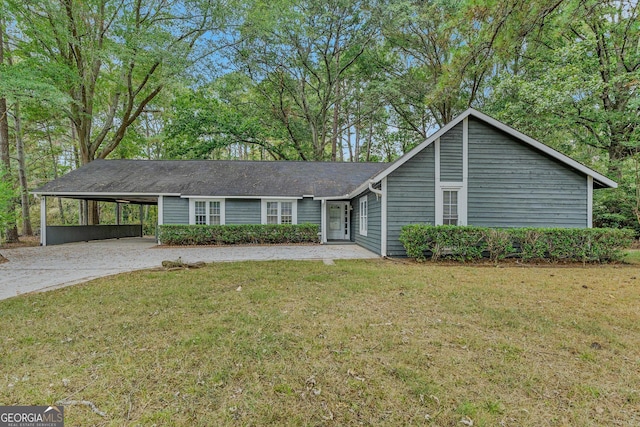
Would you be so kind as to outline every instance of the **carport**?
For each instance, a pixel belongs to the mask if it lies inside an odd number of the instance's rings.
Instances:
[[[105,193],[50,191],[37,190],[32,193],[40,198],[41,214],[41,245],[45,246],[84,241],[112,239],[131,237],[142,237],[144,225],[143,220],[143,206],[148,205],[158,205],[158,195],[146,193]],[[54,197],[80,200],[84,213],[83,218],[85,223],[76,225],[48,225],[47,220],[47,200]],[[87,224],[89,201],[113,203],[115,211],[115,224],[109,225],[91,225]],[[122,207],[124,205],[138,205],[140,209],[140,224],[122,224]]]
[[[84,241],[112,239],[143,236],[143,210],[145,205],[158,205],[164,190],[172,178],[140,170],[134,167],[125,167],[115,170],[109,167],[109,162],[102,160],[96,160],[87,165],[83,166],[30,192],[41,199],[41,245],[45,246]],[[47,223],[47,203],[53,198],[71,199],[80,201],[81,216],[78,225],[52,225]],[[112,203],[115,221],[110,220],[108,224],[88,225],[89,201],[100,202],[107,202],[107,210]],[[122,213],[124,205],[140,207],[140,222],[134,224],[122,220]]]

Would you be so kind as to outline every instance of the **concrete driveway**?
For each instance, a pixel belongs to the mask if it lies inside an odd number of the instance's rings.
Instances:
[[[153,238],[130,238],[126,239],[75,243],[55,246],[3,249],[2,253],[10,262],[0,264],[0,300],[26,293],[42,291],[84,282],[96,278],[136,270],[159,267],[163,260],[175,260],[180,256],[184,262],[223,262],[257,260],[306,260],[313,259],[324,260],[377,258],[377,255],[356,245],[237,246],[223,247],[158,247]]]

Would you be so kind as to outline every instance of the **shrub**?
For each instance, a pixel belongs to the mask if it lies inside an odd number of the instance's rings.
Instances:
[[[461,261],[467,261],[481,258],[485,245],[483,239],[482,229],[477,227],[441,226],[435,227],[421,224],[416,224],[402,227],[399,239],[403,244],[408,255],[420,261],[424,261],[428,253],[434,261],[446,256]]]
[[[623,249],[629,248],[634,241],[635,231],[631,229],[610,229],[590,229],[588,233],[589,239],[586,246],[588,250],[585,257],[587,261],[621,261],[624,257]]]
[[[483,238],[483,230],[477,227],[442,226],[444,232],[438,233],[438,243],[444,255],[463,262],[481,259],[483,252],[486,248],[486,244]]]
[[[402,243],[408,256],[419,261],[424,261],[427,253],[431,253],[433,258],[433,254],[438,252],[438,254],[434,257],[437,259],[439,253],[437,249],[434,243],[432,227],[428,225],[418,224],[414,224],[402,227],[399,237],[400,242]]]
[[[520,258],[525,261],[537,259],[542,259],[546,257],[547,249],[547,245],[544,232],[544,229],[528,228],[516,228],[512,229],[507,232],[511,235],[514,246],[518,248],[519,252],[518,253]]]
[[[277,225],[244,224],[242,225],[160,225],[158,234],[159,239],[163,244],[172,245],[222,245],[245,244],[274,244],[297,243],[317,243],[319,228],[318,224],[301,224],[293,225],[289,224]]]
[[[634,236],[633,230],[625,229],[597,229],[529,228],[495,229],[481,227],[459,226],[433,226],[417,224],[403,227],[400,236],[408,256],[423,261],[429,253],[432,260],[448,257],[462,261],[480,259],[485,250],[491,260],[495,262],[508,256],[516,256],[525,261],[540,259],[547,259],[553,261],[604,262],[621,260],[624,255],[622,250],[630,246]]]
[[[489,257],[494,263],[514,253],[516,250],[513,245],[513,237],[507,230],[499,229],[482,229],[482,234]]]

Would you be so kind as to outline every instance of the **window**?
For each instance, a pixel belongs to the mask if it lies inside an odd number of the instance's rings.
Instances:
[[[263,224],[297,224],[297,201],[281,201],[263,200],[262,204],[263,216]]]
[[[279,206],[279,202],[267,202],[267,224],[277,224],[279,223],[278,214],[279,211],[278,206]]]
[[[209,224],[212,225],[220,225],[221,223],[221,202],[217,201],[213,201],[209,202]]]
[[[195,224],[196,224],[200,225],[208,223],[206,221],[207,216],[206,213],[207,202],[201,201],[196,201],[195,204]]]
[[[443,225],[458,225],[458,190],[443,190]]]
[[[359,231],[360,235],[367,236],[368,224],[368,197],[364,196],[359,199]]]
[[[219,225],[224,224],[224,202],[220,200],[191,200],[190,207],[190,223],[198,225]]]
[[[452,225],[463,226],[467,225],[467,189],[465,183],[455,182],[438,183],[435,195],[435,225]]]
[[[282,224],[292,224],[293,220],[293,203],[291,202],[280,202],[281,211],[280,222]]]

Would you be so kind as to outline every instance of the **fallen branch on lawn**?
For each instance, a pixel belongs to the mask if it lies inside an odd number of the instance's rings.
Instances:
[[[189,263],[184,263],[180,257],[174,261],[167,261],[169,260],[162,261],[162,267],[168,270],[180,269],[193,268],[201,268],[207,265],[203,262]]]

